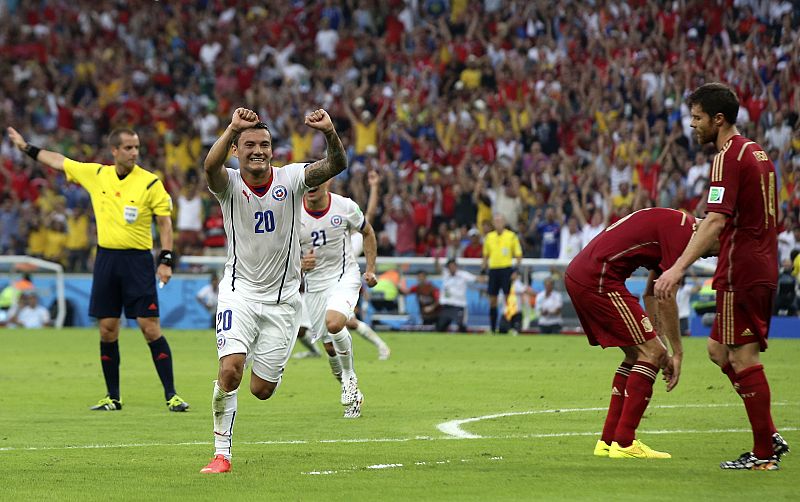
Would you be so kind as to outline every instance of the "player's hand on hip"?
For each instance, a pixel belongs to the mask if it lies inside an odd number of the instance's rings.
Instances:
[[[9,138],[14,145],[20,150],[24,150],[27,145],[27,143],[20,133],[12,127],[8,127],[7,131]]]
[[[255,125],[259,122],[258,114],[252,110],[245,108],[237,108],[232,115],[231,126],[234,130],[239,131],[246,129]]]
[[[366,272],[363,274],[363,278],[369,287],[374,287],[377,283],[377,278],[374,272]]]
[[[308,271],[314,269],[316,264],[316,260],[314,252],[314,249],[311,249],[309,253],[301,257],[301,271]]]
[[[157,275],[160,282],[164,284],[167,284],[171,278],[173,273],[172,268],[168,266],[163,264],[159,264],[157,270]]]
[[[328,113],[323,109],[317,109],[305,116],[304,124],[311,128],[319,130],[323,132],[329,132],[335,130],[331,119]]]

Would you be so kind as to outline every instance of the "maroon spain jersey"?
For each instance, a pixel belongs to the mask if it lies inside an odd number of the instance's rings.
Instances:
[[[728,218],[719,238],[720,250],[718,262],[712,286],[718,291],[733,291],[760,285],[775,289],[778,274],[777,223],[777,203],[776,177],[772,161],[760,146],[739,134],[727,141],[715,157],[712,163],[706,212],[724,213]]]
[[[593,239],[571,262],[566,272],[571,279],[587,287],[596,288],[602,293],[604,286],[617,288],[640,267],[661,272],[665,271],[673,265],[686,247],[696,228],[696,221],[694,217],[684,212],[666,208],[647,208],[635,212],[623,218],[607,228]]]

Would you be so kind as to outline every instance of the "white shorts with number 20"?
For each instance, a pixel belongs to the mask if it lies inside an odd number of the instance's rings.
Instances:
[[[216,333],[218,358],[233,354],[246,354],[247,358],[253,362],[252,370],[255,375],[269,382],[278,382],[293,349],[299,325],[300,296],[297,294],[280,304],[268,304],[250,301],[232,301],[220,298],[217,309]]]

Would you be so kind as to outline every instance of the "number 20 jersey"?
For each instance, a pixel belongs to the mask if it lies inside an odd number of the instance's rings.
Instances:
[[[279,303],[287,300],[298,293],[300,284],[300,261],[299,234],[303,195],[308,188],[305,183],[305,164],[293,163],[280,168],[272,167],[273,175],[265,193],[259,198],[244,181],[239,171],[228,168],[228,185],[221,193],[213,193],[219,201],[223,212],[224,226],[227,237],[227,258],[223,277],[219,285],[219,300],[235,298],[266,303]]]
[[[353,230],[360,231],[365,224],[365,218],[358,205],[351,199],[329,192],[328,208],[318,211],[312,211],[304,206],[302,210],[300,240],[303,255],[307,254],[313,249],[315,254],[316,262],[315,268],[305,273],[305,292],[325,291],[346,276],[353,275],[357,278],[361,273],[353,255],[350,235]]]

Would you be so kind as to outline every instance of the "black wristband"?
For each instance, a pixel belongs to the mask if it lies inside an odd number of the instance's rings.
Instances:
[[[27,144],[24,149],[24,153],[26,154],[34,160],[38,160],[37,158],[39,153],[41,149],[31,144]]]
[[[171,268],[174,266],[173,253],[171,250],[162,250],[159,255],[158,261],[159,265],[165,265]]]

